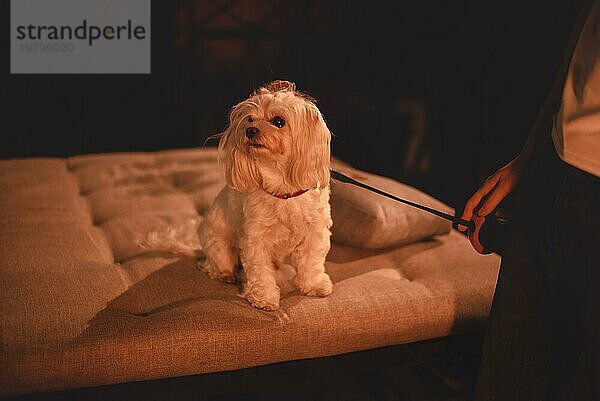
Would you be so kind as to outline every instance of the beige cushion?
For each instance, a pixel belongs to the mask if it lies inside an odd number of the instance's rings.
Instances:
[[[334,181],[331,186],[331,207],[334,224],[332,228],[332,237],[335,242],[350,246],[372,249],[378,249],[407,244],[442,234],[447,234],[451,228],[451,222],[429,213],[350,184]],[[341,163],[334,161],[333,168],[342,173],[358,181],[393,195],[453,215],[453,209],[439,201],[413,187],[398,182],[391,179],[360,171]]]
[[[211,280],[195,267],[195,260],[148,252],[138,247],[138,239],[149,231],[199,217],[223,184],[217,169],[214,149],[194,149],[153,153],[91,155],[65,159],[0,160],[0,397],[28,393],[229,370],[288,360],[324,356],[439,337],[454,333],[481,330],[489,310],[498,270],[499,257],[477,255],[463,236],[455,232],[425,241],[377,252],[334,244],[325,265],[335,285],[332,295],[326,298],[303,297],[293,286],[293,269],[286,265],[277,272],[282,293],[281,308],[274,313],[253,309],[239,294],[238,287]]]

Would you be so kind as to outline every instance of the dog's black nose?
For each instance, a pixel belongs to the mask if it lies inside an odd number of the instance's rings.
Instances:
[[[256,127],[248,127],[246,130],[246,135],[249,139],[253,139],[259,132],[259,129]]]

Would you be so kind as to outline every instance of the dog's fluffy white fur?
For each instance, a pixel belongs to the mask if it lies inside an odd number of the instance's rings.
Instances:
[[[330,144],[331,134],[315,102],[307,96],[296,91],[294,84],[286,81],[275,81],[258,89],[248,98],[232,108],[227,129],[220,135],[219,150],[219,161],[224,171],[227,184],[221,191],[203,219],[198,229],[199,243],[204,256],[199,265],[212,277],[228,282],[235,282],[235,268],[240,263],[244,271],[243,296],[255,307],[273,311],[279,307],[280,296],[275,274],[276,267],[288,260],[296,270],[295,283],[302,294],[313,296],[328,296],[332,290],[332,283],[324,268],[325,258],[330,248],[330,228],[332,224],[329,201],[330,161]],[[162,245],[174,250],[184,251],[176,243],[168,244],[163,241]],[[161,239],[154,238],[154,244]]]

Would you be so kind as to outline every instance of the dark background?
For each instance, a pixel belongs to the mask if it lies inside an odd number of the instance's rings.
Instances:
[[[152,0],[152,75],[10,75],[9,55],[10,23],[9,0],[1,0],[0,158],[74,155],[84,153],[122,151],[146,151],[203,145],[207,137],[223,130],[228,109],[260,84],[279,78],[296,82],[299,89],[315,97],[335,137],[332,144],[333,154],[353,165],[408,182],[459,208],[481,181],[517,154],[537,113],[552,84],[563,54],[563,46],[582,0],[510,0],[328,1],[306,0]]]

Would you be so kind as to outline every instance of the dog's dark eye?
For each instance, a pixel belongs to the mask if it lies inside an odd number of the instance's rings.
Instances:
[[[252,123],[253,122],[253,118],[252,117],[248,117],[247,120],[248,123]]]
[[[284,119],[278,116],[277,116],[272,119],[272,124],[279,128],[282,128],[285,124],[285,123]]]

